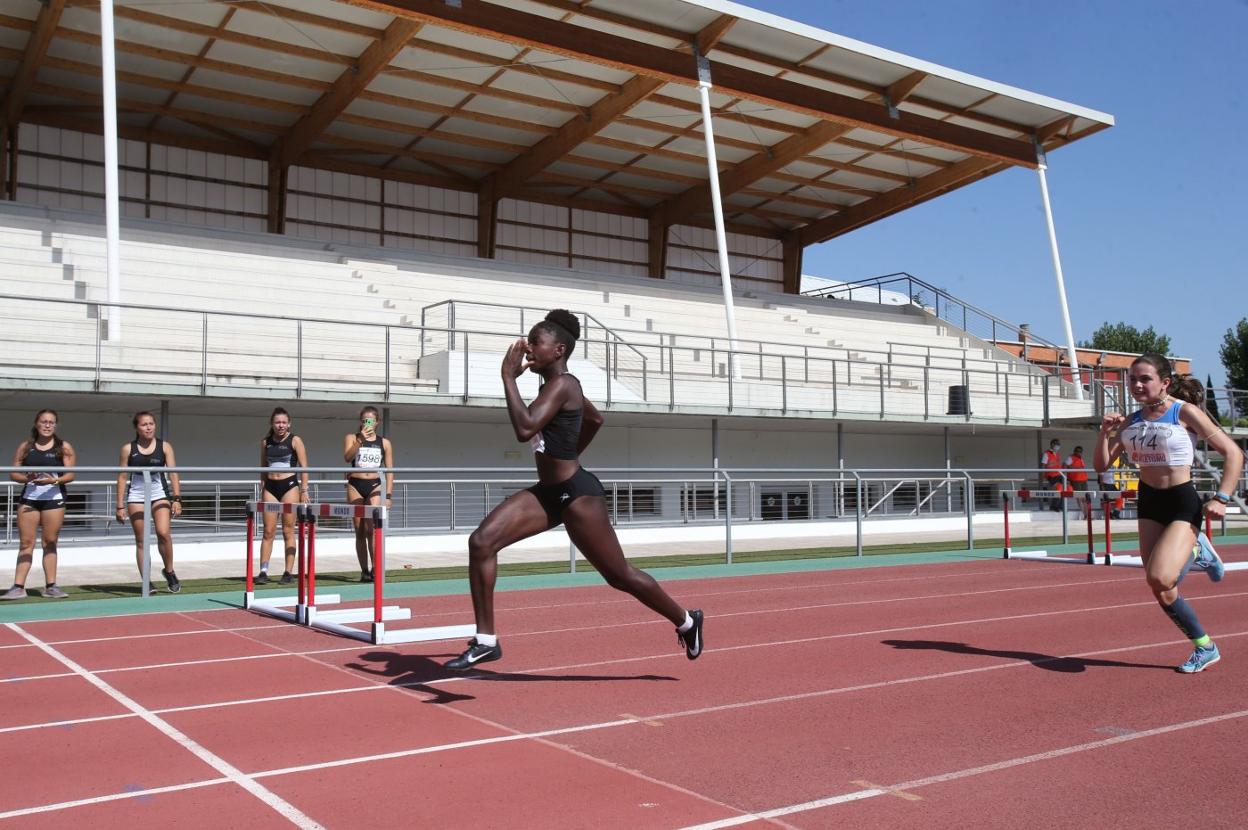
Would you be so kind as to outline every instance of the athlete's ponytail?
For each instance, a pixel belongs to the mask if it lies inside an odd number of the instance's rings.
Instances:
[[[1192,404],[1203,409],[1206,395],[1203,383],[1191,374],[1181,374],[1174,377],[1169,388],[1169,395]]]

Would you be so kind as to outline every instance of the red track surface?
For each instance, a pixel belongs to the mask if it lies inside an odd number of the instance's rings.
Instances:
[[[467,677],[447,675],[437,664],[463,647],[460,642],[371,647],[236,610],[0,625],[0,826],[191,827],[345,827],[677,828],[697,825],[872,828],[1248,826],[1248,699],[1248,576],[1234,571],[1220,586],[1192,573],[1183,590],[1224,652],[1223,662],[1197,677],[1173,672],[1190,648],[1152,601],[1139,570],[998,560],[670,583],[678,599],[707,611],[708,652],[692,664],[678,650],[669,624],[607,587],[510,592],[497,595],[505,659]],[[411,600],[415,625],[461,622],[469,615],[465,597]],[[1227,558],[1248,558],[1243,545]]]

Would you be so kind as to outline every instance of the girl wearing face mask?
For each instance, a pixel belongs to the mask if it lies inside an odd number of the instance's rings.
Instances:
[[[181,516],[180,478],[176,472],[168,475],[161,471],[150,476],[150,491],[145,493],[144,476],[140,473],[127,474],[123,472],[118,475],[116,517],[118,522],[130,521],[136,539],[136,561],[142,573],[145,495],[150,495],[152,519],[163,564],[162,574],[166,580],[168,592],[176,594],[181,590],[180,581],[174,571],[171,518]],[[119,466],[133,468],[164,468],[177,466],[171,443],[157,438],[157,422],[152,412],[140,411],[131,419],[136,432],[134,439],[121,446]]]
[[[1116,412],[1105,416],[1099,433],[1094,464],[1098,473],[1106,471],[1119,456],[1139,467],[1138,520],[1140,551],[1148,583],[1164,612],[1194,645],[1194,651],[1178,669],[1182,673],[1197,673],[1220,660],[1219,650],[1201,625],[1193,608],[1179,595],[1179,582],[1195,562],[1215,580],[1219,582],[1225,569],[1210,545],[1197,543],[1204,516],[1221,520],[1243,469],[1243,454],[1231,439],[1202,411],[1203,386],[1190,375],[1174,377],[1169,361],[1162,355],[1146,352],[1132,364],[1129,375],[1130,393],[1142,407],[1129,417]],[[1220,489],[1203,505],[1190,476],[1196,441],[1204,440],[1225,457]]]
[[[380,412],[374,407],[369,406],[360,411],[359,430],[344,437],[344,460],[359,471],[348,474],[346,492],[348,503],[355,504],[380,505],[382,500],[380,467],[393,467],[393,451],[391,441],[376,434]],[[356,552],[361,571],[360,582],[372,582],[375,556],[372,519],[354,519]],[[393,472],[386,472],[384,494],[386,509],[392,505]]]

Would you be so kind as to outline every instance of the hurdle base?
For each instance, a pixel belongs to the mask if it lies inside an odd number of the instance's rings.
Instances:
[[[404,629],[383,631],[380,643],[391,644],[469,638],[475,637],[476,631],[476,624],[467,624],[411,629]]]
[[[370,607],[334,610],[317,613],[315,607],[310,607],[309,619],[319,619],[343,624],[364,622],[374,620],[374,609]],[[411,610],[398,606],[382,606],[383,620],[411,619]]]

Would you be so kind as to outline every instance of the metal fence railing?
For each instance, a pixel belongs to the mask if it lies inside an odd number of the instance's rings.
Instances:
[[[1026,468],[977,469],[797,468],[604,468],[594,468],[604,485],[611,522],[618,527],[675,527],[697,524],[744,525],[769,522],[856,521],[972,514],[999,509],[999,491],[1038,485],[1045,470]],[[531,470],[512,468],[394,468],[394,494],[388,520],[390,534],[421,534],[471,531],[497,504],[535,481]],[[261,499],[258,468],[185,466],[164,471],[179,472],[183,512],[173,523],[181,539],[239,538],[245,532],[247,502]],[[117,473],[143,473],[132,467],[75,467],[75,479],[69,486],[62,541],[112,545],[133,539],[129,527],[116,522],[114,513]],[[27,473],[31,468],[3,467],[0,491],[3,543],[11,545],[17,541],[16,516],[22,484],[9,479],[9,472]],[[351,468],[309,468],[311,502],[332,503],[345,501],[344,477]],[[329,534],[351,532],[348,520],[325,518],[320,530]],[[1200,489],[1214,489],[1217,471],[1192,470]],[[1119,472],[1119,487],[1134,487],[1134,474],[1125,468]],[[1248,490],[1247,472],[1236,490]]]
[[[441,399],[450,402],[503,397],[495,362],[488,372],[474,371],[473,357],[496,362],[516,335],[512,324],[483,329],[398,325],[124,304],[127,331],[141,332],[145,360],[135,363],[125,342],[108,342],[102,322],[107,305],[80,300],[3,296],[5,318],[22,324],[0,327],[0,382],[42,388],[123,392],[163,391],[194,395],[237,396],[242,389],[293,398],[337,396],[384,401]],[[712,340],[708,348],[667,343],[629,343],[594,326],[579,344],[580,353],[602,371],[602,387],[596,399],[608,404],[632,403],[675,409],[766,410],[777,412],[973,421],[1045,426],[1057,418],[1091,418],[1118,404],[1116,388],[1095,386],[1091,402],[1076,401],[1070,383],[1005,362],[979,362],[954,356],[950,361],[935,353],[833,351],[728,349]],[[27,331],[55,327],[58,337],[29,350]]]

